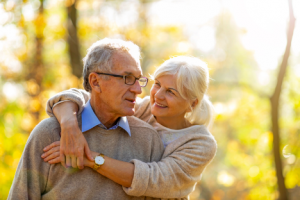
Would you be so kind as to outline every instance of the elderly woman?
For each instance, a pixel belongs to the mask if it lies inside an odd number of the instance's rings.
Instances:
[[[212,113],[213,109],[212,105],[206,96],[209,80],[207,65],[198,58],[183,56],[178,56],[165,61],[154,73],[153,78],[155,81],[151,89],[150,95],[142,99],[137,99],[135,107],[135,116],[148,123],[156,129],[160,136],[165,148],[163,156],[159,162],[145,163],[135,159],[130,162],[123,162],[105,156],[105,160],[109,160],[113,162],[105,162],[106,168],[115,168],[121,165],[123,169],[116,176],[120,178],[110,178],[114,181],[122,185],[124,190],[128,195],[135,196],[145,196],[161,198],[186,198],[193,190],[196,183],[200,181],[202,172],[213,158],[216,152],[217,147],[215,139],[208,130],[208,126],[212,124]],[[59,119],[63,116],[76,117],[73,113],[78,111],[79,106],[79,114],[82,110],[83,106],[89,99],[89,93],[78,89],[73,89],[63,92],[51,98],[48,102],[48,111],[56,104],[54,108],[54,114]],[[62,162],[59,153],[59,141],[45,148],[45,153],[42,157],[51,164]],[[73,139],[70,131],[70,125],[61,123],[64,136],[71,140]],[[129,184],[124,184],[124,180],[121,180],[129,167],[134,168],[134,172],[129,179]],[[84,161],[84,166],[93,167],[93,162],[85,156]],[[108,172],[101,172],[101,166],[98,172],[105,176],[110,177]],[[72,130],[76,130],[82,134],[78,126],[72,126]],[[67,109],[69,109],[70,113],[62,113]],[[90,152],[94,156],[99,154],[96,152]],[[70,101],[60,103],[61,99]],[[87,156],[89,153],[89,149],[85,148]],[[74,106],[74,101],[78,106]],[[80,140],[85,140],[82,136]]]

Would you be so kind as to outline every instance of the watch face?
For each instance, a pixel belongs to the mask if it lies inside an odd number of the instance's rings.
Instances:
[[[96,164],[101,165],[104,163],[104,158],[100,156],[96,156],[95,161]]]

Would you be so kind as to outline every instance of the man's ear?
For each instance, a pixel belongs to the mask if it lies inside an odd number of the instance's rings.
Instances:
[[[93,91],[98,92],[96,93],[100,93],[102,92],[101,90],[100,83],[101,81],[99,75],[94,72],[93,72],[89,74],[89,83]]]

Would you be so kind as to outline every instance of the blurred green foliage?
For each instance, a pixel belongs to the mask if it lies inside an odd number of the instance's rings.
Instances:
[[[191,199],[256,199],[278,199],[277,183],[272,151],[272,134],[270,130],[270,106],[268,97],[273,92],[276,70],[270,72],[271,82],[266,85],[260,85],[258,79],[259,69],[252,52],[245,49],[239,38],[241,32],[235,24],[229,12],[222,12],[209,23],[214,28],[216,44],[212,50],[204,52],[200,50],[190,40],[188,35],[180,26],[172,25],[161,26],[149,23],[150,16],[146,14],[151,1],[124,1],[90,1],[79,1],[76,7],[78,14],[78,32],[81,55],[85,55],[86,49],[94,42],[105,37],[118,37],[132,41],[141,47],[142,53],[142,65],[145,76],[153,72],[156,66],[172,56],[181,55],[191,55],[199,57],[208,63],[212,80],[208,92],[216,109],[215,124],[211,131],[218,143],[218,151],[216,157],[204,172],[202,180],[191,195]],[[0,1],[0,15],[7,16],[6,21],[0,23],[0,55],[0,90],[0,199],[6,199],[20,158],[27,139],[31,131],[38,122],[47,117],[45,110],[46,101],[49,97],[58,92],[73,87],[81,87],[82,80],[73,75],[69,62],[66,25],[67,17],[65,5],[75,2],[71,0],[45,1],[42,15],[38,15],[38,10],[41,4],[39,0]],[[283,153],[283,160],[285,183],[290,192],[291,200],[299,196],[300,176],[300,143],[298,139],[300,135],[300,94],[298,90],[300,86],[299,78],[293,72],[295,66],[291,64],[283,86],[280,110],[281,142]],[[120,13],[127,6],[128,2],[134,4],[137,19],[127,24],[112,23],[108,16],[109,12]],[[34,68],[36,61],[36,45],[38,36],[43,36],[42,47],[42,82],[38,83],[34,74],[30,73],[30,69]],[[149,86],[143,91],[143,95],[149,94]],[[300,62],[300,55],[298,55],[293,63]]]

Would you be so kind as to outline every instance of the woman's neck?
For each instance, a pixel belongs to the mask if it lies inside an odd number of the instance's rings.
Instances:
[[[177,130],[186,128],[191,126],[192,124],[187,120],[185,118],[181,120],[167,119],[163,118],[159,118],[155,117],[157,122],[162,125],[170,129],[174,129]]]

